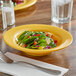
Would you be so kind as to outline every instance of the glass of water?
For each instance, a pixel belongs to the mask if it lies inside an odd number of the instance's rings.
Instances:
[[[51,20],[52,19],[53,22],[61,24],[67,23],[71,20],[72,14],[73,0],[51,0],[52,14],[51,18],[52,16]]]

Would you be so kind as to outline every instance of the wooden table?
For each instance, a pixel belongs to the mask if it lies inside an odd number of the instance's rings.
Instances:
[[[52,53],[47,56],[39,57],[35,57],[27,56],[38,60],[39,60],[49,63],[59,66],[64,67],[69,69],[69,72],[63,76],[76,76],[76,0],[74,0],[74,4],[73,11],[72,21],[66,24],[61,25],[53,23],[51,20],[51,0],[38,0],[38,2],[34,5],[31,7],[27,9],[20,10],[15,12],[16,16],[16,26],[28,24],[47,24],[57,26],[64,29],[68,31],[72,34],[73,38],[73,43],[68,47],[62,50],[55,52]],[[23,55],[23,53],[10,47],[5,44],[2,38],[3,38],[2,34],[6,31],[6,30],[2,32],[0,32],[0,50],[4,51],[8,51],[22,55]]]

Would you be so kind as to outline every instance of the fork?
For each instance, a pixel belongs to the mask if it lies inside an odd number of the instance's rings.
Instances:
[[[17,61],[13,60],[12,59],[8,57],[4,54],[1,52],[2,58],[3,61],[7,63],[15,63],[20,62],[29,64],[34,66],[41,70],[45,72],[47,71],[52,73],[53,75],[57,75],[57,76],[61,74],[61,71],[57,70],[55,70],[44,67],[33,64],[31,64],[31,61],[30,63],[26,61],[26,62],[18,60]]]

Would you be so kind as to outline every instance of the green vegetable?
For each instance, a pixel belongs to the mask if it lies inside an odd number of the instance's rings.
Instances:
[[[32,46],[30,47],[33,49],[38,49],[38,47]]]
[[[25,48],[31,48],[31,44],[32,45],[35,43],[33,42],[30,43],[26,45],[28,46]]]
[[[23,39],[25,34],[29,32],[27,31],[23,32],[19,37],[18,40],[22,40]]]
[[[42,34],[38,37],[41,38],[45,39],[46,38],[46,34],[44,33],[40,33]]]
[[[45,47],[48,46],[44,43],[40,43],[39,46]]]
[[[16,2],[13,2],[13,5],[16,6],[17,5]]]
[[[49,44],[52,48],[56,47],[56,44],[51,43]]]
[[[31,32],[30,36],[32,36],[36,33],[33,32]]]
[[[23,39],[22,42],[23,43],[25,44],[30,43],[39,37],[34,36],[32,37],[31,37],[28,39]]]
[[[26,39],[30,36],[31,32],[29,32],[23,39],[21,42],[25,44]]]
[[[44,32],[42,32],[38,31],[40,32],[35,32],[35,34],[42,34]]]
[[[41,39],[38,41],[38,45],[44,47],[48,46],[47,45],[47,41],[45,39]]]
[[[20,35],[18,39],[18,43],[21,44],[22,40],[23,39],[25,34],[29,32],[27,31],[24,32]]]
[[[44,39],[40,39],[38,42],[38,44],[43,43],[47,44],[47,41]]]
[[[52,48],[56,47],[56,44],[55,44],[53,39],[50,39],[50,44],[49,44]]]

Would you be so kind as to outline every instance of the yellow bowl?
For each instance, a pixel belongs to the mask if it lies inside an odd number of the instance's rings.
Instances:
[[[23,52],[33,56],[41,56],[46,55],[52,52],[57,51],[64,48],[68,46],[72,43],[72,38],[71,34],[63,29],[62,29],[58,27],[48,25],[40,24],[31,24],[27,25],[24,25],[13,28],[9,30],[5,33],[3,38],[4,38],[5,43],[9,45],[9,46],[18,50],[24,51]],[[40,31],[49,32],[53,34],[56,40],[58,40],[57,45],[57,47],[50,49],[36,50],[38,49],[31,49],[20,47],[16,42],[17,37],[23,32],[26,30],[31,31]]]
[[[24,3],[19,4],[14,7],[15,12],[17,10],[19,10],[30,7],[33,5],[38,1],[36,0],[24,0]]]

